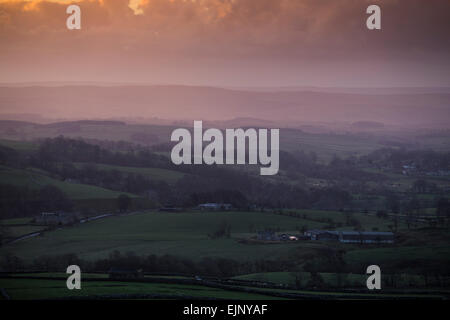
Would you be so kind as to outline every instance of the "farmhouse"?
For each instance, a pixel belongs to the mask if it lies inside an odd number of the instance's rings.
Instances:
[[[310,237],[310,240],[331,241],[337,241],[339,240],[339,236],[335,231],[319,230],[310,230],[303,233],[307,236]]]
[[[394,243],[394,234],[391,232],[371,232],[349,231],[340,231],[318,230],[307,230],[304,234],[312,240],[331,241],[338,241],[344,243]]]
[[[77,222],[77,218],[74,214],[65,212],[42,212],[42,213],[34,218],[34,222],[37,224],[44,225],[65,225]]]

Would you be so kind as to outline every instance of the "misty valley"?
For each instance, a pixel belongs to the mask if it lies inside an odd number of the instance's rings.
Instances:
[[[315,129],[304,125],[304,129],[280,128],[279,173],[263,177],[255,165],[193,165],[172,163],[170,155],[177,141],[170,141],[171,131],[186,124],[146,125],[114,121],[68,121],[43,124],[3,120],[0,130],[1,220],[0,268],[16,277],[27,277],[26,271],[39,270],[36,276],[45,278],[49,285],[61,277],[67,265],[79,265],[88,279],[84,293],[94,296],[106,294],[111,289],[95,289],[97,279],[108,277],[121,281],[143,277],[147,286],[167,290],[167,296],[173,296],[172,282],[187,286],[200,286],[212,282],[220,291],[213,294],[219,297],[235,294],[246,287],[248,297],[328,295],[329,290],[361,298],[368,296],[365,270],[370,264],[380,265],[383,294],[403,296],[424,294],[445,295],[449,285],[450,157],[447,131],[418,131],[414,137],[406,130],[395,131],[373,122],[355,123],[347,133],[331,126],[328,132],[314,133]],[[233,128],[257,127],[257,119],[236,119]],[[150,297],[131,286],[130,297]],[[12,284],[8,290],[22,297],[28,297]],[[191,297],[197,294],[186,287],[185,295]],[[207,128],[222,126],[218,123],[202,124]],[[74,295],[78,293],[61,291],[57,294]]]
[[[0,307],[3,318],[25,311],[62,317],[54,308],[70,303],[71,316],[80,311],[80,317],[104,318],[107,310],[117,317],[142,314],[151,318],[162,313],[166,319],[288,318],[297,317],[338,318],[340,307],[345,318],[372,315],[410,319],[420,311],[446,314],[450,292],[450,29],[449,0],[371,0],[0,0]],[[40,300],[28,308],[23,300]],[[394,308],[379,308],[385,301]]]

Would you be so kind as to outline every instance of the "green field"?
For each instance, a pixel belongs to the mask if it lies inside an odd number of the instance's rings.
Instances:
[[[106,257],[115,250],[125,253],[130,251],[140,255],[154,254],[160,256],[168,254],[187,258],[195,262],[207,257],[224,257],[240,262],[262,260],[290,259],[295,257],[300,271],[267,272],[235,276],[234,279],[247,280],[294,286],[301,284],[298,290],[259,288],[260,293],[245,293],[223,289],[210,288],[199,285],[148,283],[131,283],[116,281],[101,282],[91,278],[106,278],[104,274],[82,274],[91,281],[84,282],[82,291],[70,291],[65,288],[65,282],[57,278],[66,278],[65,273],[17,274],[23,277],[48,277],[56,279],[0,279],[0,286],[14,299],[47,299],[77,297],[110,297],[122,298],[127,295],[149,294],[173,298],[196,297],[247,299],[275,298],[268,295],[275,293],[282,293],[340,299],[371,298],[441,298],[445,289],[438,286],[430,286],[415,267],[420,266],[450,266],[450,248],[448,244],[448,231],[444,229],[433,229],[401,230],[396,244],[387,246],[343,244],[317,241],[303,241],[269,244],[245,244],[237,240],[254,236],[257,230],[271,228],[280,232],[289,231],[296,233],[300,225],[309,228],[324,228],[324,223],[312,220],[331,217],[339,221],[345,215],[340,212],[313,211],[301,210],[309,219],[288,216],[265,212],[191,212],[169,213],[152,211],[112,217],[44,232],[41,236],[6,245],[0,248],[0,256],[10,253],[29,263],[40,257],[73,253],[86,260],[93,261]],[[344,262],[356,270],[341,276],[335,273],[319,272],[328,291],[312,291],[308,284],[312,274],[301,269],[304,263],[319,258],[326,248],[344,249]],[[365,268],[371,264],[377,264],[384,270],[404,270],[396,276],[397,285],[410,288],[406,295],[390,285],[388,293],[350,293],[340,292],[342,288],[364,288]],[[209,237],[224,221],[231,226],[231,237],[214,239]],[[364,224],[382,226],[386,221],[371,215],[364,219],[365,214],[356,214]],[[24,228],[18,225],[24,220],[4,220],[9,229]],[[184,277],[171,275],[167,278],[175,279]],[[423,295],[424,288],[432,294]],[[242,284],[240,288],[244,289],[250,285]],[[146,278],[154,277],[148,274]]]
[[[14,238],[27,234],[41,231],[41,230],[45,229],[45,227],[39,226],[25,225],[27,226],[12,226],[8,227],[6,235],[10,238]]]
[[[10,140],[0,139],[0,145],[11,148],[18,151],[37,151],[38,147],[39,146],[35,143],[28,141],[14,140]]]
[[[199,285],[169,284],[151,283],[121,282],[107,281],[109,282],[93,281],[83,282],[81,290],[69,290],[67,289],[65,280],[29,279],[5,279],[0,278],[0,287],[5,290],[11,299],[21,300],[32,299],[57,299],[73,297],[82,298],[121,295],[145,294],[160,295],[166,298],[184,298],[188,297],[195,298],[240,299],[263,300],[275,298],[266,295],[242,292],[230,291],[223,289],[207,287]]]
[[[180,213],[148,212],[122,216],[116,216],[47,232],[38,237],[21,241],[1,248],[0,253],[11,253],[29,262],[40,256],[73,253],[84,259],[93,260],[106,257],[115,249],[123,252],[132,251],[139,255],[155,254],[160,255],[169,254],[196,260],[206,257],[223,257],[241,261],[249,261],[259,259],[274,259],[281,258],[288,259],[290,255],[302,256],[313,255],[324,248],[340,244],[305,241],[272,244],[252,244],[242,243],[237,240],[255,236],[257,231],[271,228],[281,232],[290,232],[297,235],[301,226],[305,226],[309,229],[325,227],[324,223],[265,212],[186,212]],[[383,247],[348,245],[343,246],[348,250],[346,257],[349,263],[367,262],[373,258],[379,263],[388,262],[401,256],[404,260],[420,258],[448,261],[449,249],[444,245],[447,240],[436,234],[436,239],[424,238],[424,243],[412,243],[406,246]],[[213,239],[209,237],[224,221],[231,226],[231,237]],[[417,238],[416,234],[404,233],[402,241],[406,244],[408,240]],[[375,225],[377,218],[382,226],[385,220],[370,216],[370,223]],[[309,215],[326,213],[311,211]],[[343,213],[329,213],[338,217]]]
[[[119,166],[103,164],[96,164],[95,167],[100,170],[116,170],[120,172],[127,173],[131,173],[138,174],[150,179],[160,181],[164,181],[170,184],[174,184],[181,178],[186,174],[179,172],[171,170],[158,168],[151,168],[131,167]],[[81,167],[84,163],[75,163],[75,167]]]
[[[170,254],[197,259],[204,257],[226,257],[239,260],[265,258],[275,259],[280,256],[284,256],[300,248],[307,250],[313,250],[324,245],[306,242],[299,243],[264,245],[254,245],[238,243],[237,238],[245,238],[256,234],[256,230],[263,230],[267,228],[276,228],[280,230],[293,230],[300,225],[307,225],[311,228],[319,228],[324,224],[300,219],[275,215],[270,213],[252,212],[204,212],[170,213],[151,212],[124,216],[117,216],[48,232],[34,239],[29,239],[3,247],[0,252],[10,252],[28,261],[43,255],[52,255],[68,253],[75,253],[85,259],[96,259],[105,257],[115,249],[123,252],[133,251],[139,254]],[[207,235],[212,233],[225,221],[231,225],[231,238],[210,239]]]
[[[186,278],[180,277],[171,277],[171,281],[179,278],[179,282],[164,283],[164,277],[158,276],[157,283],[141,281],[137,282],[109,280],[107,274],[94,274],[82,273],[82,279],[81,290],[67,290],[66,283],[67,274],[55,274],[32,273],[28,274],[11,274],[16,278],[0,278],[0,286],[12,300],[43,299],[96,299],[100,298],[107,299],[179,299],[183,298],[200,299],[267,300],[286,299],[275,294],[289,294],[291,298],[315,297],[329,299],[396,299],[400,298],[413,299],[427,298],[432,299],[445,299],[448,294],[446,290],[433,290],[425,292],[418,290],[414,290],[407,292],[398,291],[380,292],[370,292],[362,288],[354,292],[348,292],[337,289],[324,291],[280,288],[273,287],[269,288],[251,286],[250,284],[235,284],[218,288],[203,285],[201,282],[197,284],[189,284],[181,282]],[[236,277],[233,279],[265,281],[274,281],[280,284],[291,284],[293,279],[289,273],[278,272],[274,273],[253,274]],[[366,275],[346,275],[346,281],[354,281],[358,286],[366,281]],[[329,274],[321,273],[326,282],[332,284],[336,277],[335,274]],[[302,281],[307,280],[306,272],[303,277]],[[243,292],[242,290],[251,290],[251,292]],[[150,280],[152,276],[144,277]]]
[[[41,170],[31,169],[16,169],[3,166],[0,166],[0,181],[8,184],[20,186],[26,186],[30,188],[39,189],[47,185],[53,185],[61,189],[70,198],[75,200],[82,199],[114,199],[124,192],[114,191],[99,187],[90,185],[61,181],[50,177],[44,174]],[[136,197],[135,195],[127,194],[131,197]]]

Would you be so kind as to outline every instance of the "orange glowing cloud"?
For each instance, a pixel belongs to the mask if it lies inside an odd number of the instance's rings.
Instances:
[[[210,14],[212,11],[216,17],[221,18],[225,17],[232,9],[232,4],[236,0],[230,0],[226,1],[220,0],[164,0],[164,1],[174,5],[182,6],[190,3],[198,7],[201,7],[204,12]],[[40,4],[45,3],[51,3],[67,5],[72,3],[95,2],[103,6],[107,2],[113,2],[116,0],[0,0],[0,3],[8,3],[10,4],[15,3],[21,5],[22,10],[27,11],[40,11]],[[154,6],[160,6],[162,1],[142,0],[126,0],[128,3],[128,7],[133,11],[135,15],[142,15],[145,13],[145,9]]]
[[[119,78],[128,73],[139,79],[155,78],[155,81],[178,82],[180,70],[196,70],[188,75],[194,79],[202,69],[207,76],[213,68],[218,68],[229,79],[237,79],[232,71],[248,67],[249,80],[257,70],[266,70],[270,80],[290,74],[290,79],[319,77],[318,69],[341,70],[349,78],[348,65],[362,73],[369,73],[366,62],[371,60],[371,69],[379,73],[382,65],[387,78],[392,78],[395,67],[403,65],[405,70],[416,70],[417,74],[428,72],[433,75],[442,74],[450,53],[450,44],[448,40],[450,0],[435,0],[432,5],[425,5],[423,0],[244,0],[0,0],[0,80],[31,74],[38,78],[43,74],[35,70],[42,64],[50,65],[48,78],[89,78],[88,72],[108,78]],[[382,31],[368,31],[365,25],[367,4],[379,4],[382,9]],[[82,11],[82,30],[72,32],[66,29],[66,6],[71,3],[79,4]],[[103,71],[96,72],[98,65]],[[423,61],[434,61],[424,65]],[[412,78],[407,73],[404,78]]]
[[[27,11],[40,11],[40,4],[45,2],[50,3],[61,4],[65,5],[86,2],[96,2],[103,6],[107,0],[0,0],[0,4],[3,3],[14,3],[22,5],[22,10]],[[134,14],[138,15],[144,13],[142,7],[148,4],[148,0],[129,0],[128,7],[133,10]]]

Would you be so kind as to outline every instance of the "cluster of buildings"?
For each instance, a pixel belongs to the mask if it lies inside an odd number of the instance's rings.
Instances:
[[[344,243],[394,243],[394,234],[391,232],[377,232],[355,231],[347,231],[313,230],[305,231],[305,235],[312,240],[329,241],[336,241]]]
[[[376,232],[354,231],[345,231],[323,230],[308,230],[302,235],[276,234],[274,231],[266,231],[258,232],[256,239],[262,241],[293,241],[302,240],[325,241],[329,241],[345,243],[383,244],[394,243],[394,234],[391,232]]]

